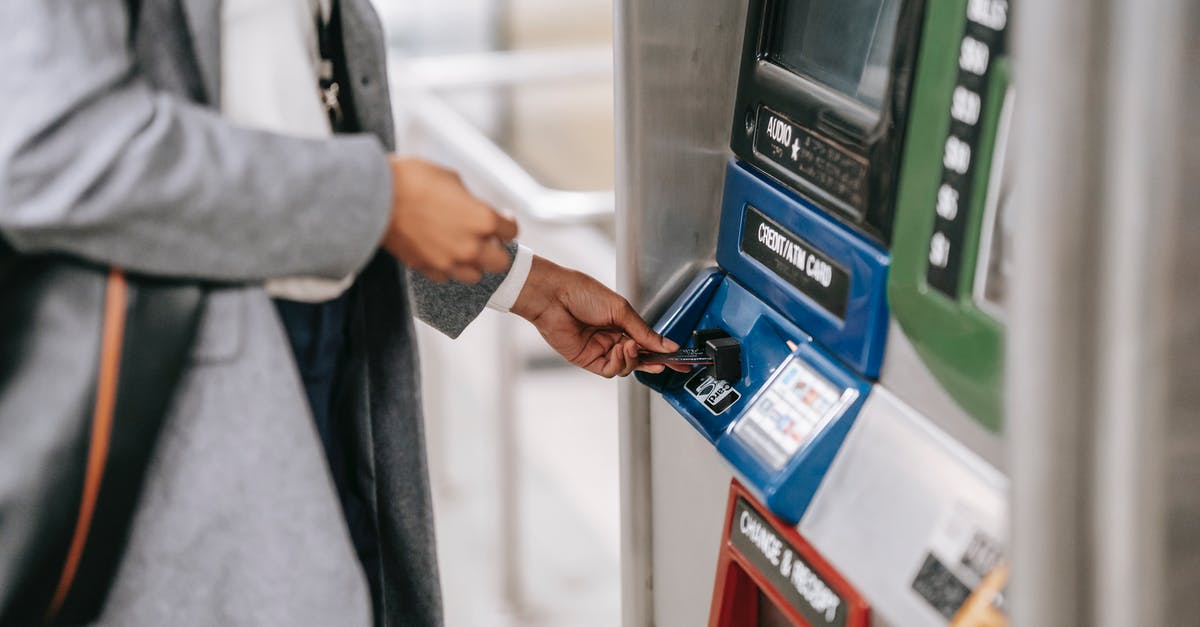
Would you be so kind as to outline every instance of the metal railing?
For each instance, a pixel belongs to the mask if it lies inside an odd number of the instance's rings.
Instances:
[[[456,90],[558,84],[612,77],[612,49],[606,47],[482,53],[406,59],[393,56],[389,61],[393,100],[400,123],[430,139],[465,179],[487,189],[484,200],[515,213],[519,221],[555,226],[600,224],[613,219],[615,203],[613,191],[572,191],[545,186],[484,132],[453,107],[442,94]],[[521,501],[520,478],[520,452],[515,391],[523,365],[516,350],[512,317],[501,317],[497,348],[501,361],[497,369],[499,395],[496,406],[499,432],[499,524],[503,590],[514,611],[521,612],[527,609],[522,576],[523,547],[520,534]]]

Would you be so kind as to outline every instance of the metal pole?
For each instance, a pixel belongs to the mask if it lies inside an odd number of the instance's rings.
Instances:
[[[1017,145],[1020,155],[1017,177],[1016,277],[1008,350],[1008,450],[1013,482],[1012,623],[1024,626],[1095,625],[1105,627],[1166,624],[1166,476],[1167,472],[1171,319],[1186,312],[1172,311],[1172,242],[1181,212],[1177,178],[1187,167],[1177,159],[1179,136],[1187,0],[1165,0],[1149,3],[1055,1],[1022,3],[1016,15]]]
[[[526,612],[527,606],[522,576],[524,551],[521,535],[521,452],[516,393],[516,387],[519,383],[521,363],[513,338],[515,330],[511,316],[503,316],[498,325],[499,373],[497,406],[499,433],[499,486],[500,512],[499,529],[503,592],[514,613],[519,616]]]
[[[1166,462],[1170,325],[1172,295],[1170,239],[1177,218],[1178,126],[1186,7],[1178,0],[1162,0],[1150,3],[1112,2],[1108,48],[1107,114],[1103,204],[1100,209],[1105,257],[1117,263],[1103,263],[1099,361],[1102,368],[1097,396],[1096,461],[1092,489],[1095,497],[1095,623],[1098,627],[1165,625],[1166,541]]]
[[[1090,571],[1090,513],[1094,506],[1088,485],[1092,469],[1091,433],[1094,427],[1093,384],[1096,380],[1095,357],[1097,289],[1094,265],[1099,232],[1091,209],[1101,200],[1099,162],[1104,149],[1099,129],[1103,128],[1103,36],[1107,15],[1100,4],[1065,0],[1023,3],[1015,13],[1015,65],[1017,110],[1014,127],[1018,155],[1014,194],[1014,276],[1020,277],[1013,289],[1007,351],[1006,436],[1012,484],[1012,624],[1031,627],[1095,624],[1087,602],[1091,591],[1082,576]]]
[[[651,449],[649,392],[629,379],[619,383],[619,410],[618,433],[620,473],[621,561],[621,582],[622,626],[627,627],[650,627],[653,623],[653,597]],[[627,107],[635,84],[632,78],[636,56],[631,47],[632,30],[635,26],[633,12],[628,6],[630,0],[618,0],[614,5],[614,63],[615,133],[618,141],[615,189],[617,205],[624,208],[616,214],[617,254],[617,287],[639,310],[645,303],[641,302],[642,291],[636,266],[642,245],[638,223],[630,213],[638,210],[632,192],[635,174],[621,166],[631,160],[634,137]]]

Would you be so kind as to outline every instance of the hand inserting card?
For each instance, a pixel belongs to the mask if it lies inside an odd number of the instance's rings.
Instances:
[[[688,372],[695,366],[706,366],[714,377],[727,381],[739,380],[742,374],[740,343],[721,329],[699,329],[693,332],[693,342],[696,348],[687,348],[671,353],[639,353],[639,361],[642,366],[665,366],[678,372]]]

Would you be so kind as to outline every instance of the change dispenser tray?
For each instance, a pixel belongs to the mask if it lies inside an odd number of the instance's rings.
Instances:
[[[656,391],[715,447],[739,472],[774,513],[794,524],[801,518],[870,390],[870,384],[823,350],[801,330],[728,275],[714,269],[700,275],[660,320],[655,329],[680,344],[686,344],[696,329],[721,329],[741,345],[741,378],[731,381],[719,380],[708,368],[698,367],[689,372],[638,373],[637,378]]]
[[[770,305],[786,315],[834,355],[868,378],[877,379],[882,363],[889,318],[886,297],[886,283],[890,260],[886,251],[873,241],[740,163],[730,162],[727,168],[717,259],[722,268]]]

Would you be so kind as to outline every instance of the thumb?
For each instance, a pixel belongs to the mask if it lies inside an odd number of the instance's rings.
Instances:
[[[642,347],[658,352],[673,352],[679,350],[679,345],[674,342],[663,337],[652,330],[628,302],[624,300],[624,305],[619,309],[619,313],[615,322],[628,336],[632,338]]]

